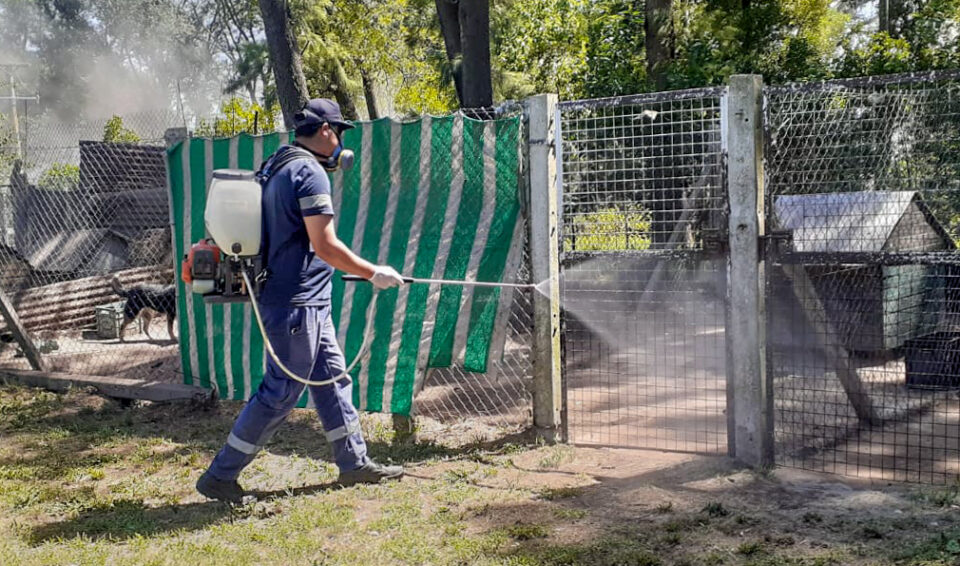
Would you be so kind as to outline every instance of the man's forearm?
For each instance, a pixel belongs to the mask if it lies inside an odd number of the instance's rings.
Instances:
[[[316,250],[316,256],[338,270],[369,279],[374,274],[374,268],[373,264],[361,258],[351,251],[344,243],[339,240],[327,243],[320,249]]]

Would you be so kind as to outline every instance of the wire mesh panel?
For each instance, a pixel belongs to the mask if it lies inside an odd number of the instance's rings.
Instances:
[[[960,212],[960,82],[956,73],[894,76],[765,89],[767,224],[782,233],[786,242],[770,257],[768,273],[768,361],[774,384],[776,460],[783,465],[889,480],[939,483],[954,482],[960,472],[960,260],[956,247],[956,233]]]
[[[178,122],[174,114],[156,112],[98,121],[67,123],[48,117],[20,117],[22,143],[19,149],[4,147],[6,159],[11,165],[0,185],[0,287],[9,296],[51,371],[180,381],[176,343],[168,336],[165,305],[173,304],[169,297],[173,280],[169,206],[167,197],[164,134]],[[29,367],[7,328],[0,335],[0,365],[13,368]],[[123,343],[118,339],[129,291],[140,293],[136,308],[147,307],[126,330]],[[110,283],[116,276],[117,290]]]
[[[725,257],[715,247],[724,225],[721,109],[724,89],[704,89],[560,104],[559,114],[561,146],[562,216],[561,252],[564,367],[568,435],[571,442],[703,452],[726,452],[726,404],[724,310]]]
[[[522,429],[532,424],[532,355],[533,301],[532,290],[504,288],[495,294],[502,308],[498,309],[494,345],[503,350],[495,353],[485,373],[468,371],[463,365],[455,363],[447,367],[427,370],[426,376],[416,393],[414,409],[417,416],[438,420],[450,426],[462,425],[475,438],[504,434]],[[518,257],[508,257],[504,282],[531,283],[529,247],[526,222],[522,220],[517,226],[517,237],[522,241],[515,249]],[[517,103],[507,102],[496,108],[465,109],[460,112],[465,117],[488,121],[517,116],[523,110]],[[523,143],[523,127],[517,130],[516,144]],[[477,177],[482,173],[468,169],[463,175]],[[523,174],[521,164],[514,174]]]
[[[527,289],[505,290],[512,295],[511,305],[498,326],[505,335],[502,354],[485,373],[468,372],[459,366],[429,370],[422,390],[415,398],[416,414],[450,424],[461,423],[468,427],[473,435],[482,436],[489,432],[500,434],[508,431],[517,431],[532,425],[532,374],[533,290]],[[522,283],[531,283],[529,248],[524,244],[522,259],[515,279],[507,279]]]

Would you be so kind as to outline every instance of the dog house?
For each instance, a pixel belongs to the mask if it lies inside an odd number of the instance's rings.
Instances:
[[[835,253],[927,252],[954,249],[955,245],[916,191],[869,191],[802,195],[782,195],[773,199],[777,228],[792,235],[792,251],[823,254],[826,260]],[[936,309],[923,307],[936,298],[931,295],[943,292],[940,274],[929,266],[917,264],[888,266],[869,262],[869,254],[864,263],[852,264],[821,263],[805,265],[804,269],[840,342],[850,352],[880,352],[900,348],[906,341],[936,329]],[[781,301],[797,300],[779,292],[774,300]]]

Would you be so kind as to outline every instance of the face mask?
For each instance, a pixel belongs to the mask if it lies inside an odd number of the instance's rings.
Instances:
[[[352,169],[354,161],[354,153],[352,150],[344,149],[342,145],[338,145],[331,156],[325,160],[321,160],[320,163],[325,170],[332,173],[341,169],[345,171]]]

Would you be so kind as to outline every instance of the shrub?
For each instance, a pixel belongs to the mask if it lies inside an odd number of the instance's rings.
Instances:
[[[54,163],[43,173],[39,180],[38,185],[41,189],[58,190],[73,190],[78,187],[80,178],[80,171],[79,166],[70,164],[58,163]]]
[[[649,211],[637,208],[624,210],[616,206],[611,206],[594,211],[576,214],[568,225],[565,246],[565,251],[589,252],[594,251],[636,251],[649,249],[651,242],[650,236],[651,218]]]

